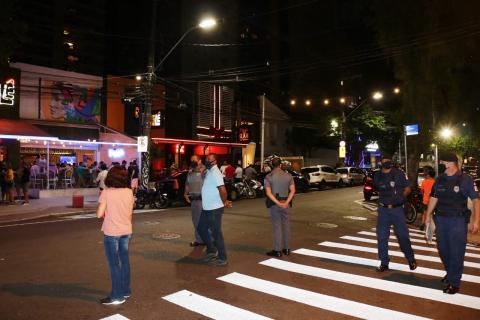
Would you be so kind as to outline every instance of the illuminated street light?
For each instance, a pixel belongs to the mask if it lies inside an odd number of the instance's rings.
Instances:
[[[379,100],[383,98],[383,94],[381,92],[377,91],[378,92],[374,92],[374,95],[373,93],[372,97],[374,100]]]
[[[296,101],[297,100],[294,99],[290,100],[290,104],[291,106],[295,106],[296,105]]]
[[[400,92],[400,88],[399,87],[395,87],[393,91],[395,95],[396,93],[398,95]]]
[[[449,139],[453,134],[453,130],[451,128],[445,127],[447,128],[443,128],[440,132],[440,136],[444,139]]]
[[[134,78],[138,81],[141,81],[142,80],[142,76],[140,75],[138,75]]]
[[[312,100],[308,99],[305,101],[305,105],[308,106],[310,106],[312,102],[310,101]]]
[[[215,19],[211,18],[205,18],[207,19],[203,19],[197,26],[203,29],[210,29],[216,26],[217,23]]]
[[[341,104],[345,104],[346,103],[346,99],[343,97],[341,97],[339,101],[340,101]]]
[[[323,103],[325,104],[323,105],[329,105],[330,103],[329,99],[324,99]]]

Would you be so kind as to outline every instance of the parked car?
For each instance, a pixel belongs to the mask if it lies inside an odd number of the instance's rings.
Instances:
[[[341,176],[337,173],[333,167],[326,165],[319,165],[315,166],[305,167],[301,169],[301,173],[306,177],[309,182],[309,186],[318,186],[323,187],[327,185],[333,185],[338,186],[342,185],[342,181]]]
[[[344,185],[353,185],[360,184],[364,183],[365,179],[365,175],[361,169],[354,167],[341,167],[336,169],[337,172],[340,176]]]
[[[379,171],[378,169],[376,170],[369,171],[365,180],[363,189],[364,197],[365,201],[370,201],[373,196],[378,196],[378,193],[374,186],[373,179],[374,174]]]
[[[294,180],[296,191],[298,193],[303,193],[307,192],[310,188],[309,182],[306,177],[302,175],[302,174],[292,170],[287,169],[286,171],[290,174],[291,174]]]
[[[479,176],[479,167],[477,166],[462,166],[462,172],[466,173],[472,177],[473,179],[477,179]]]

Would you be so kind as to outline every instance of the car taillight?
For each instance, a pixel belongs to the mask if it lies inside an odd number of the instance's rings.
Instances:
[[[320,173],[314,173],[311,175],[316,176],[320,176]]]

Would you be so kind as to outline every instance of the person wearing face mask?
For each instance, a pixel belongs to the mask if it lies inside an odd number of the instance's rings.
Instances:
[[[441,164],[445,166],[445,172],[439,175],[432,189],[432,192],[426,213],[426,224],[430,224],[432,217],[432,213],[435,212],[433,217],[436,227],[436,233],[439,252],[446,271],[446,274],[441,281],[444,285],[443,293],[454,294],[458,292],[460,287],[460,282],[464,267],[464,261],[468,229],[473,233],[477,233],[480,228],[480,204],[478,193],[475,191],[473,179],[468,175],[463,173],[459,170],[457,156],[453,153],[446,153],[439,157]],[[473,209],[473,214],[468,208],[468,198],[472,199]]]
[[[205,168],[200,157],[196,155],[191,156],[190,168],[185,185],[184,192],[184,197],[187,203],[191,204],[191,210],[192,220],[195,232],[195,240],[190,243],[191,247],[201,246],[205,245],[197,229],[200,220],[200,216],[202,211],[202,199],[201,192],[204,178],[203,175]]]
[[[404,172],[394,167],[390,155],[384,154],[381,161],[382,170],[374,175],[374,183],[379,195],[379,201],[377,225],[376,229],[378,248],[378,254],[381,264],[375,269],[379,272],[383,272],[389,270],[389,259],[388,250],[390,234],[390,227],[394,225],[394,231],[398,239],[400,247],[408,262],[410,270],[415,270],[417,265],[412,248],[407,225],[406,226],[405,215],[403,206],[407,197],[411,193],[411,188]]]
[[[197,229],[201,237],[207,248],[207,253],[203,260],[211,265],[222,266],[227,265],[227,257],[222,230],[222,218],[225,207],[231,207],[231,202],[227,200],[227,192],[224,183],[223,177],[217,165],[217,158],[215,154],[210,154],[205,158],[206,173],[201,191],[202,201],[202,211]]]

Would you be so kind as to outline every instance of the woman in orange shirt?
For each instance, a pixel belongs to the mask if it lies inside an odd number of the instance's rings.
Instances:
[[[130,281],[129,244],[132,233],[132,220],[134,200],[132,192],[128,184],[128,176],[127,171],[124,167],[117,165],[110,169],[105,180],[105,184],[107,188],[103,190],[99,198],[99,203],[97,211],[97,218],[103,218],[102,230],[104,233],[104,242],[105,252],[108,262],[111,276],[112,288],[110,295],[99,301],[105,305],[116,305],[124,303],[126,299],[131,295]]]
[[[428,205],[432,188],[435,182],[435,171],[431,168],[427,170],[426,174],[427,174],[426,178],[422,181],[420,188],[421,189],[423,193],[423,197],[424,211],[425,211]],[[423,231],[425,227],[425,221],[426,215],[422,213],[422,224],[419,228]]]

